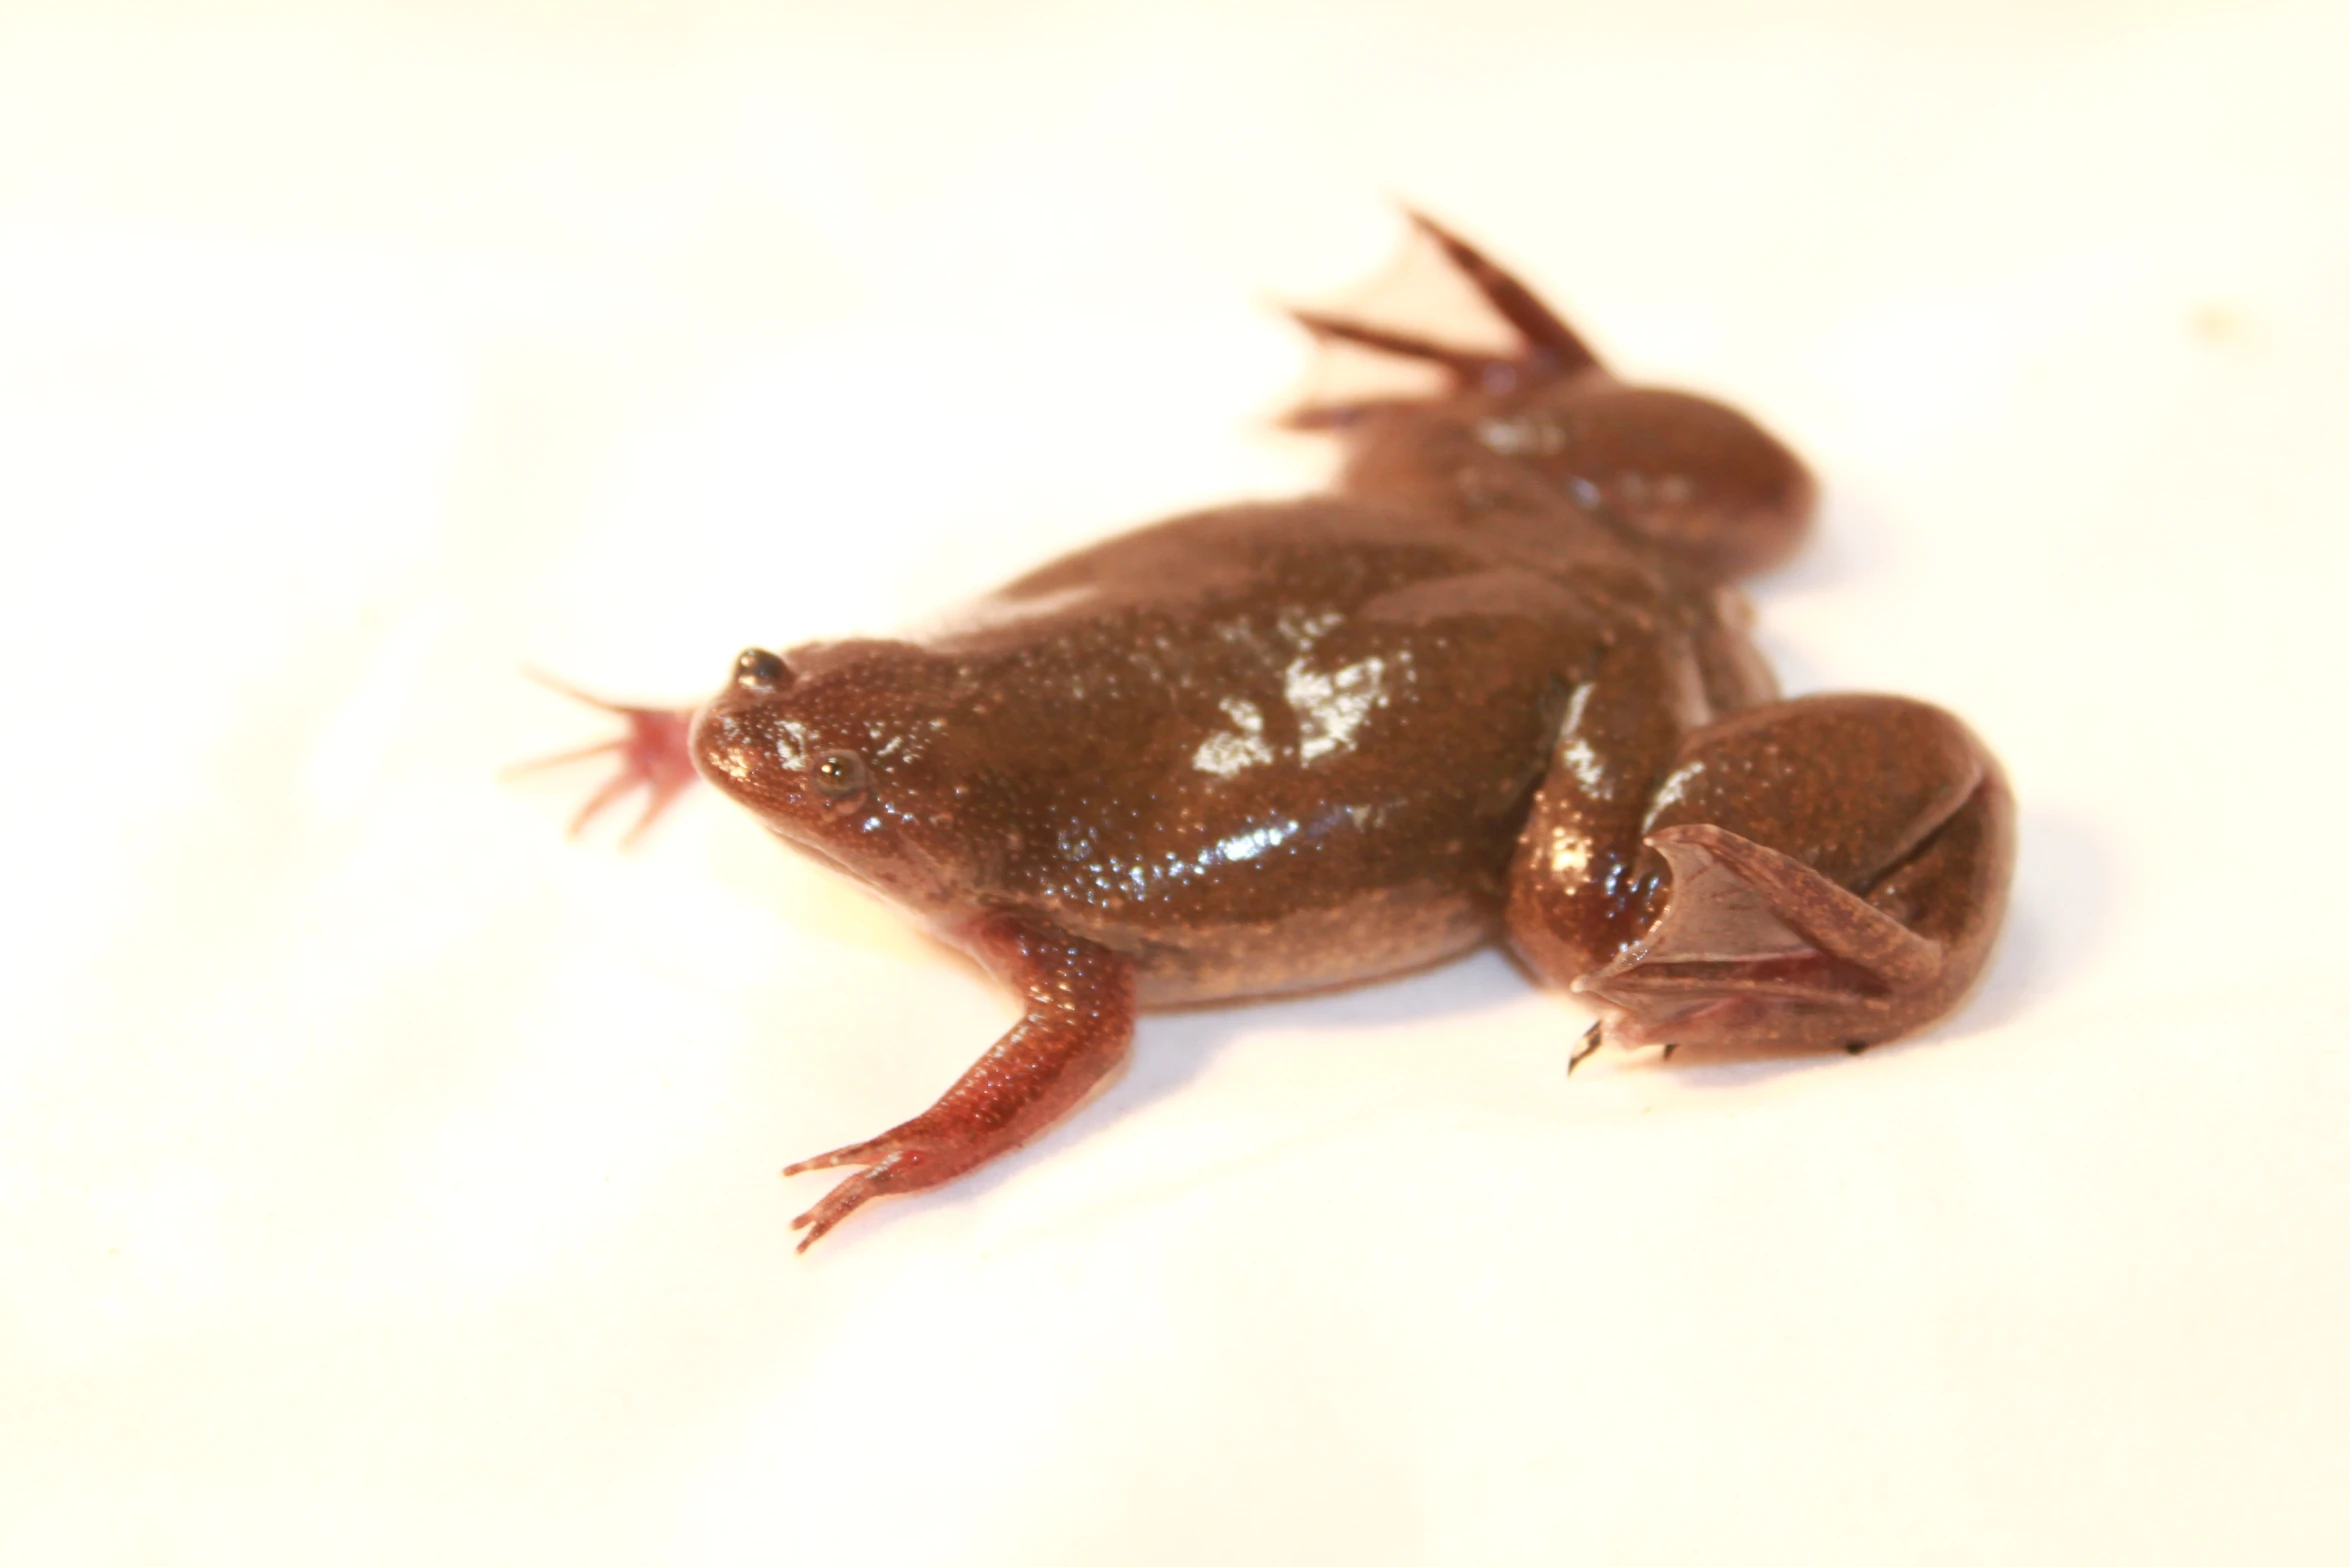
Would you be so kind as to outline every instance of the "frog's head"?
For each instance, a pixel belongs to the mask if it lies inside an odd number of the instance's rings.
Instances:
[[[703,777],[748,809],[775,835],[922,914],[946,912],[957,880],[944,862],[939,824],[926,806],[929,741],[940,725],[920,713],[919,651],[906,643],[864,640],[807,645],[784,656],[756,647],[739,654],[727,685],[695,714],[689,743],[694,764]]]
[[[1782,562],[1801,544],[1817,497],[1813,478],[1793,452],[1743,413],[1703,397],[1666,389],[1630,385],[1596,373],[1542,390],[1532,400],[1549,440],[1530,454],[1586,505],[1603,508],[1708,578],[1723,580],[1751,575]]]

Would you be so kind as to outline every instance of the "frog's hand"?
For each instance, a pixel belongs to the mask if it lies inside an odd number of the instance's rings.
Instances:
[[[1517,354],[1484,353],[1308,309],[1291,308],[1288,313],[1319,340],[1347,342],[1382,353],[1419,360],[1445,371],[1455,392],[1473,390],[1502,392],[1599,368],[1599,360],[1582,338],[1521,282],[1471,244],[1427,216],[1407,209],[1407,217],[1435,244],[1509,326],[1520,344]],[[1413,399],[1370,399],[1305,406],[1290,412],[1283,421],[1293,429],[1341,429],[1387,403]]]
[[[928,1110],[879,1136],[793,1164],[784,1175],[848,1165],[865,1165],[792,1222],[805,1231],[802,1251],[869,1199],[932,1188],[1021,1145],[1079,1104],[1126,1058],[1133,1034],[1136,994],[1132,961],[1027,915],[1006,912],[985,917],[959,933],[959,941],[982,963],[1021,991],[1026,1014]]]
[[[631,792],[642,788],[646,796],[645,808],[623,836],[623,843],[633,843],[697,778],[687,741],[694,709],[662,709],[621,705],[590,695],[538,671],[525,668],[526,675],[553,690],[625,720],[626,732],[596,745],[516,764],[506,769],[507,777],[606,755],[614,756],[619,764],[577,813],[569,829],[575,837],[606,809]]]

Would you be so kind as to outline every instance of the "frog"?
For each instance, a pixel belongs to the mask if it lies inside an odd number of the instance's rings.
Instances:
[[[1416,212],[1408,220],[1508,331],[1509,344],[1488,350],[1319,309],[1290,312],[1311,337],[1420,367],[1423,389],[1303,402],[1283,422],[1336,442],[1335,474],[1321,490],[1191,511],[1078,550],[915,633],[742,650],[715,696],[690,708],[602,703],[626,729],[584,752],[618,760],[573,827],[642,789],[641,832],[700,777],[791,848],[873,891],[1012,990],[1022,1014],[932,1105],[884,1132],[792,1164],[783,1173],[850,1172],[794,1221],[802,1251],[870,1201],[937,1188],[1031,1141],[1093,1093],[1128,1059],[1142,1012],[1311,993],[1407,975],[1497,945],[1530,977],[1595,1009],[1567,1070],[1601,1047],[1851,1053],[1913,1033],[1951,1012],[1980,977],[2002,920],[2014,854],[2014,798],[1989,747],[1950,712],[1900,695],[1785,695],[1751,639],[1753,609],[1737,585],[1793,556],[1815,523],[1818,484],[1788,445],[1725,402],[1622,379],[1527,285],[1445,224]]]

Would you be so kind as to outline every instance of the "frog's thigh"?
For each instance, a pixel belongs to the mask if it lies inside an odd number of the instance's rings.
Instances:
[[[1572,689],[1543,781],[1537,790],[1510,864],[1504,920],[1508,941],[1521,962],[1546,983],[1563,986],[1609,961],[1646,917],[1656,878],[1636,879],[1643,826],[1652,792],[1674,763],[1682,738],[1711,715],[1704,668],[1690,642],[1677,636],[1627,636],[1609,647],[1590,677]]]
[[[1627,1043],[1738,1042],[1782,1047],[1861,1046],[1908,1032],[1947,1012],[1979,974],[2000,921],[2012,857],[2012,804],[1995,760],[1959,721],[1936,707],[1896,697],[1836,695],[1754,707],[1688,733],[1651,801],[1636,879],[1664,880],[1652,912],[1619,957],[1578,980],[1574,988],[1609,1007],[1608,1036]]]

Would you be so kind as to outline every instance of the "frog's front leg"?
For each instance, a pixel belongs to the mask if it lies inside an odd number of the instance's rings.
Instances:
[[[695,709],[663,709],[615,703],[578,689],[533,669],[524,672],[548,688],[624,720],[626,732],[583,748],[519,763],[506,769],[509,776],[606,756],[612,757],[616,765],[596,792],[584,802],[571,824],[569,833],[576,838],[597,816],[626,795],[641,788],[647,800],[641,815],[623,834],[623,844],[633,844],[698,779],[687,739]]]
[[[845,1165],[865,1165],[792,1222],[805,1230],[801,1251],[869,1199],[936,1186],[1023,1144],[1072,1109],[1127,1057],[1134,1030],[1136,987],[1132,961],[1031,915],[1003,911],[973,920],[950,937],[1022,994],[1026,1014],[929,1109],[877,1137],[793,1164],[784,1175]]]
[[[1539,972],[1605,1005],[1603,1037],[1622,1043],[1856,1048],[1908,1033],[1949,1011],[1980,973],[2000,921],[2012,859],[2012,802],[1996,763],[1970,731],[1943,710],[1897,697],[1842,695],[1755,706],[1687,732],[1648,801],[1613,954],[1593,965],[1589,943],[1577,943],[1578,971],[1541,962],[1568,949],[1538,921],[1542,899],[1513,892],[1511,939]],[[1544,869],[1537,845],[1521,844],[1517,874],[1539,882]]]

